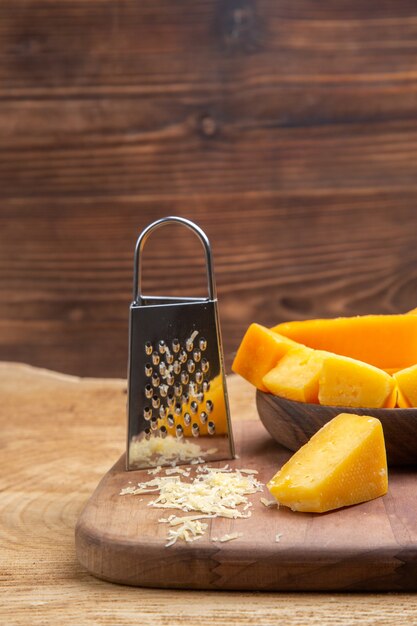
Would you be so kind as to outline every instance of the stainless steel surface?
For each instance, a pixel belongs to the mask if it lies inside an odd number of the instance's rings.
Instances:
[[[226,387],[211,249],[205,233],[197,226],[185,218],[168,217],[151,224],[140,236],[135,248],[133,301],[130,307],[128,385],[128,406],[127,469],[139,469],[157,466],[196,463],[232,458],[234,449]],[[177,298],[158,296],[146,296],[141,293],[141,257],[144,246],[153,230],[170,223],[179,223],[193,231],[201,241],[205,252],[208,289],[208,298]]]

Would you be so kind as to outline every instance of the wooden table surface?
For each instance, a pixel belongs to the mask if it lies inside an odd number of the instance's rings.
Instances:
[[[166,625],[205,623],[214,625],[237,624],[340,625],[417,624],[417,597],[411,594],[261,593],[175,591],[124,587],[97,580],[86,573],[76,560],[74,546],[74,525],[82,507],[102,476],[123,452],[125,436],[125,382],[120,380],[75,378],[12,363],[0,363],[0,438],[1,458],[0,485],[1,587],[0,622],[9,624],[119,624]],[[254,391],[239,379],[232,377],[228,380],[233,420],[250,419],[255,416]]]

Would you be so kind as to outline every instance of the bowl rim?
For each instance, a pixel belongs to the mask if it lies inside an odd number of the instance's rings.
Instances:
[[[256,389],[256,395],[261,395],[264,397],[276,398],[278,402],[287,403],[296,406],[311,408],[315,411],[320,408],[332,410],[337,410],[340,412],[346,412],[350,413],[356,410],[361,411],[377,411],[387,415],[391,413],[400,414],[398,413],[405,415],[415,413],[417,417],[417,407],[401,408],[403,407],[350,407],[334,405],[324,405],[317,403],[307,403],[288,399],[278,395],[263,391],[259,389]]]

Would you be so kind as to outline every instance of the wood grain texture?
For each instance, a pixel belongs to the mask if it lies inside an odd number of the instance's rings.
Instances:
[[[266,429],[277,442],[289,449],[294,451],[304,444],[326,423],[342,412],[363,415],[368,415],[378,418],[382,423],[387,454],[387,461],[390,466],[412,465],[417,468],[417,409],[391,409],[359,408],[328,406],[291,401],[268,393],[256,391],[256,403],[259,416]]]
[[[280,622],[295,626],[332,626],[336,623],[370,626],[395,623],[404,626],[417,620],[417,600],[414,593],[372,593],[350,594],[322,593],[261,593],[182,591],[123,587],[100,581],[87,574],[75,558],[74,527],[80,511],[102,476],[122,452],[125,438],[124,408],[124,381],[84,380],[55,374],[16,364],[0,363],[0,440],[2,452],[0,463],[1,580],[2,596],[0,615],[2,622],[15,626],[30,624],[36,626],[47,623],[100,625],[141,623],[145,626],[192,624],[258,624],[262,626]],[[256,412],[253,389],[235,376],[228,381],[234,419],[253,418]]]
[[[417,8],[412,0],[353,2],[298,0],[238,0],[170,1],[2,0],[0,14],[0,358],[23,361],[81,375],[124,376],[126,371],[127,309],[130,300],[133,244],[140,230],[156,218],[175,213],[195,220],[207,231],[214,248],[227,365],[247,325],[254,320],[271,325],[287,319],[339,314],[401,311],[416,305],[417,100]],[[151,247],[148,286],[167,292],[175,288],[196,293],[202,286],[200,252],[180,234],[175,248],[164,233],[161,247]]]
[[[124,455],[103,479],[84,509],[76,525],[76,546],[78,559],[91,573],[106,580],[132,585],[171,588],[300,591],[314,591],[417,590],[417,524],[411,503],[417,488],[417,475],[414,468],[408,471],[390,470],[388,495],[369,502],[320,515],[295,513],[285,508],[266,508],[260,501],[260,496],[271,498],[267,489],[249,498],[252,505],[250,518],[237,520],[223,519],[209,520],[207,533],[199,540],[190,544],[180,541],[167,549],[167,526],[157,521],[168,512],[150,508],[148,504],[156,495],[120,496],[120,491],[129,484],[151,480],[146,470],[126,473]],[[258,470],[257,477],[264,485],[289,458],[290,453],[271,440],[257,419],[235,426],[237,460],[230,462],[231,467]],[[211,540],[233,532],[243,533],[241,537],[229,543]],[[278,544],[274,539],[277,533],[283,534]]]
[[[416,304],[417,266],[415,239],[417,216],[411,195],[379,195],[376,209],[373,194],[340,198],[331,194],[327,197],[273,196],[265,194],[260,205],[259,197],[214,197],[204,201],[184,199],[154,201],[120,200],[118,213],[110,199],[60,202],[57,210],[49,199],[40,209],[34,201],[7,201],[1,211],[0,281],[5,296],[0,301],[0,356],[16,360],[26,360],[68,372],[125,376],[127,356],[127,325],[133,267],[132,260],[135,239],[141,228],[157,217],[174,213],[196,220],[206,231],[212,241],[218,287],[219,305],[225,353],[229,364],[247,326],[254,320],[269,326],[288,319],[329,315],[404,311]],[[190,234],[178,233],[179,246],[175,250],[176,266],[172,266],[172,250],[169,234],[163,229],[150,244],[145,275],[147,289],[160,294],[185,293],[196,296],[205,293],[203,256]]]

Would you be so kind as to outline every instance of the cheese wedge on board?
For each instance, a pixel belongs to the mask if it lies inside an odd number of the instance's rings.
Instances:
[[[295,511],[312,512],[323,512],[373,499],[386,494],[388,487],[387,462],[382,425],[378,419],[368,416],[341,413],[325,425],[311,438],[309,442],[300,448],[267,484],[268,489],[279,503]]]

